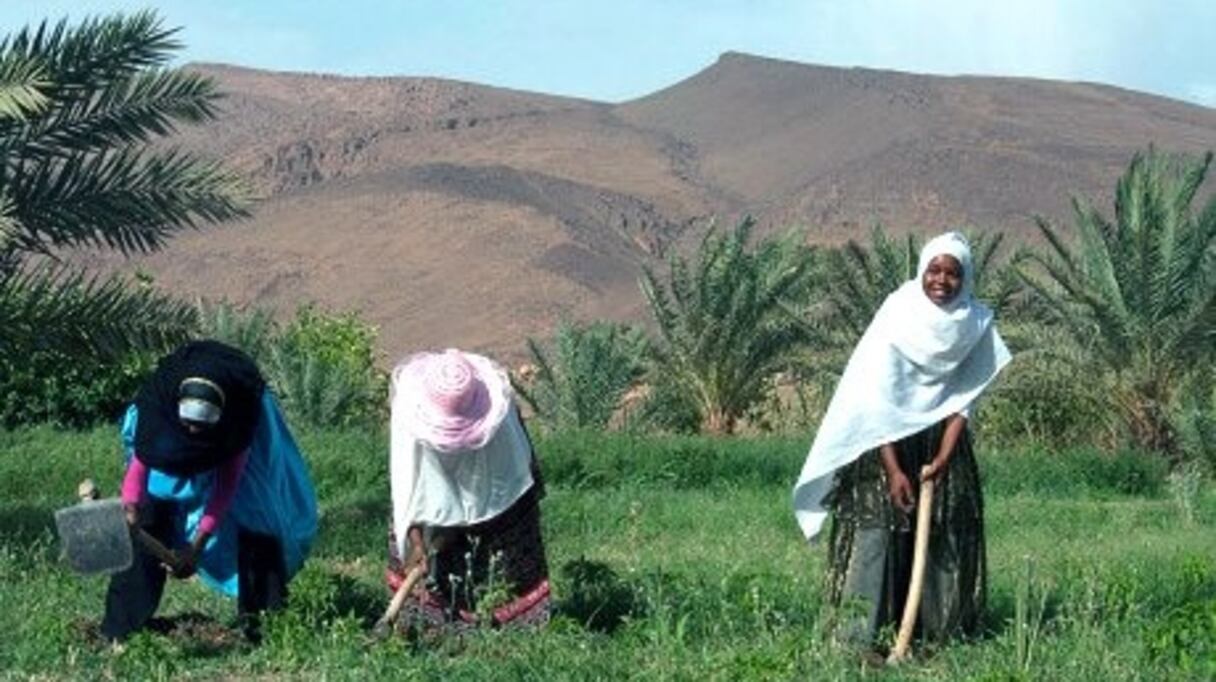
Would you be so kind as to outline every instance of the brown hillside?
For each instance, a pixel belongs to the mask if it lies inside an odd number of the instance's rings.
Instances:
[[[703,182],[764,216],[766,222],[803,224],[839,238],[878,221],[896,228],[934,229],[951,224],[970,224],[1022,231],[1031,229],[1030,213],[1066,217],[1070,193],[1104,200],[1133,152],[1152,143],[1169,150],[1199,152],[1216,146],[1216,110],[1101,85],[1024,79],[928,76],[866,69],[827,68],[729,53],[711,67],[674,86],[617,108],[618,115],[639,127],[666,132],[687,143],[689,162]]]
[[[646,98],[614,105],[428,78],[354,78],[267,72],[211,64],[195,67],[216,77],[229,95],[219,122],[181,132],[179,144],[224,158],[249,176],[264,198],[250,223],[177,237],[166,252],[122,262],[110,255],[92,257],[109,267],[142,268],[173,291],[283,308],[311,299],[336,308],[358,308],[381,327],[382,345],[390,358],[421,347],[459,345],[520,358],[525,336],[546,335],[557,319],[643,319],[636,278],[642,265],[694,242],[714,215],[728,223],[750,211],[769,226],[805,224],[815,239],[838,240],[880,221],[897,229],[933,230],[968,223],[1028,234],[1032,212],[1066,218],[1069,193],[1080,193],[1106,205],[1112,183],[1133,152],[1152,142],[1165,149],[1194,152],[1216,147],[1216,110],[1098,85],[998,78],[947,78],[869,70],[818,67],[729,53],[703,72]]]

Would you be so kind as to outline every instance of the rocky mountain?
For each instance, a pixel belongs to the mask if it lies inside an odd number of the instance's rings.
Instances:
[[[358,78],[270,72],[214,64],[191,67],[215,77],[228,94],[220,120],[181,132],[177,144],[222,158],[246,175],[261,197],[252,220],[180,236],[164,252],[123,261],[108,255],[81,256],[109,268],[140,269],[172,291],[288,310],[305,300],[362,312],[379,326],[387,360],[414,349],[454,345],[519,358],[525,336],[545,336],[559,318],[642,320],[645,314],[636,281],[642,265],[658,265],[669,250],[690,248],[712,223],[731,224],[746,212],[758,216],[764,229],[803,226],[812,241],[835,242],[863,233],[877,221],[898,232],[970,225],[1031,238],[1033,213],[1067,221],[1070,197],[1078,194],[1108,209],[1113,182],[1135,151],[1149,145],[1195,153],[1216,147],[1216,110],[1103,85],[1006,78],[929,76],[877,70],[830,68],[729,53],[700,73],[646,97],[616,105],[430,78]]]

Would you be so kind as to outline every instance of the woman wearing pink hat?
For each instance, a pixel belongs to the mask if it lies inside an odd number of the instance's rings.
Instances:
[[[548,621],[550,602],[547,564],[540,529],[539,501],[545,494],[531,443],[514,403],[513,392],[505,371],[486,357],[453,349],[438,353],[418,353],[398,365],[392,373],[390,464],[393,510],[387,582],[396,591],[411,570],[421,568],[427,580],[408,597],[405,613],[413,625],[471,627],[488,619],[490,625],[542,624]],[[500,595],[493,603],[487,603],[487,594]]]

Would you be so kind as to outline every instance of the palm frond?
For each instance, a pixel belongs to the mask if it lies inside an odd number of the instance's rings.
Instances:
[[[243,180],[217,163],[202,161],[192,155],[174,150],[149,154],[141,149],[121,148],[115,151],[88,155],[73,155],[63,159],[39,159],[9,185],[8,192],[15,206],[13,214],[25,230],[14,239],[18,247],[28,251],[44,251],[49,247],[93,245],[118,249],[125,254],[160,249],[173,233],[206,222],[219,222],[248,216]]]
[[[176,124],[202,121],[214,116],[217,91],[211,79],[176,69],[161,69],[178,45],[153,12],[90,19],[74,27],[62,22],[23,29],[0,43],[0,88],[13,85],[12,91],[0,90],[0,110],[20,111],[21,116],[0,116],[0,186],[12,204],[9,240],[3,247],[10,252],[48,253],[59,246],[93,245],[115,248],[125,253],[156,250],[177,230],[246,216],[249,200],[244,182],[217,164],[180,151],[153,149],[152,142],[174,132]]]
[[[43,22],[36,27],[26,27],[0,42],[0,55],[14,54],[44,64],[57,90],[69,91],[74,89],[104,87],[111,82],[123,79],[144,70],[164,66],[181,46],[174,37],[179,28],[166,29],[154,11],[146,10],[132,14],[89,18],[72,27],[66,19],[55,23]]]
[[[694,263],[675,255],[669,259],[669,277],[661,284],[649,269],[644,269],[641,285],[663,342],[654,350],[663,371],[671,376],[664,382],[680,384],[696,399],[706,428],[729,430],[748,405],[757,400],[772,367],[788,359],[793,347],[809,338],[808,325],[789,313],[795,295],[807,292],[814,274],[811,251],[803,245],[804,235],[794,232],[750,244],[755,221],[746,217],[729,233],[708,232],[701,242]]]
[[[213,80],[199,74],[172,70],[141,73],[115,83],[86,97],[67,101],[57,100],[55,106],[10,135],[12,146],[21,146],[17,153],[27,157],[62,156],[100,151],[115,146],[140,144],[175,133],[177,122],[197,123],[212,119],[217,111],[216,102],[221,97]]]
[[[39,62],[16,55],[2,55],[0,59],[0,118],[7,125],[26,120],[43,112],[50,101],[46,91],[50,84],[43,67]]]
[[[116,357],[133,350],[161,350],[187,338],[196,325],[195,311],[191,306],[117,276],[99,277],[52,263],[0,274],[0,323],[5,339],[0,352],[20,353],[25,349],[53,348],[61,351]]]
[[[1051,250],[1045,254],[1036,253],[1017,259],[1018,274],[1040,301],[1089,353],[1091,360],[1115,377],[1125,421],[1143,448],[1169,447],[1175,440],[1164,409],[1189,375],[1216,360],[1216,208],[1214,200],[1197,216],[1192,216],[1190,206],[1204,180],[1213,156],[1210,152],[1198,160],[1163,155],[1150,147],[1147,153],[1137,153],[1116,185],[1113,222],[1079,200],[1074,200],[1076,246],[1071,248],[1042,218],[1036,221]]]

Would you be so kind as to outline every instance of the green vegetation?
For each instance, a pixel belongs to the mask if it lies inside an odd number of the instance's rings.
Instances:
[[[1128,453],[1112,456],[1094,450],[985,452],[990,585],[987,635],[979,640],[925,652],[898,670],[872,673],[825,637],[820,585],[824,547],[807,547],[789,511],[789,488],[807,447],[807,439],[731,439],[568,433],[542,437],[537,443],[550,491],[543,505],[546,538],[560,607],[556,620],[542,633],[483,632],[461,641],[370,643],[366,633],[387,602],[382,577],[388,504],[385,436],[353,431],[302,431],[299,437],[317,482],[323,524],[313,559],[292,584],[292,605],[269,622],[264,646],[248,649],[229,629],[235,606],[195,583],[171,583],[162,611],[174,628],[137,635],[123,653],[114,655],[88,637],[100,614],[105,580],[78,578],[58,562],[51,527],[52,509],[70,503],[78,480],[91,475],[112,492],[121,474],[116,431],[108,428],[72,434],[43,427],[0,433],[0,571],[0,625],[8,635],[0,646],[0,668],[17,677],[156,679],[251,677],[534,679],[878,679],[1076,680],[1206,679],[1216,641],[1216,532],[1216,493],[1208,485],[1196,493],[1189,525],[1169,489],[1162,460]]]
[[[179,45],[152,12],[91,20],[70,27],[64,22],[24,29],[0,41],[0,329],[5,330],[0,355],[10,361],[44,349],[114,358],[131,349],[163,348],[167,342],[186,338],[190,308],[120,278],[96,279],[62,266],[26,264],[29,255],[54,256],[54,249],[78,246],[113,248],[125,253],[158,250],[174,232],[201,224],[237,218],[246,214],[241,182],[217,164],[177,150],[152,145],[182,122],[195,123],[213,118],[218,94],[212,80],[166,66]]]
[[[177,124],[209,120],[220,96],[211,80],[165,66],[179,46],[153,13],[23,29],[0,43],[0,428],[0,547],[0,666],[3,676],[132,679],[264,677],[543,679],[1216,679],[1216,497],[1208,477],[1216,468],[1216,202],[1191,210],[1212,160],[1137,154],[1116,189],[1113,220],[1078,200],[1071,236],[1039,219],[1048,248],[1003,259],[1001,234],[973,234],[977,295],[993,306],[1017,356],[982,404],[977,429],[985,475],[991,589],[985,637],[926,652],[899,669],[875,672],[829,640],[821,596],[822,550],[802,543],[790,511],[790,489],[835,378],[883,298],[915,273],[920,236],[889,237],[876,227],[868,243],[812,251],[799,233],[753,240],[754,221],[708,233],[691,259],[673,254],[664,278],[647,269],[640,283],[659,334],[604,323],[561,325],[549,346],[530,341],[536,376],[515,379],[543,422],[538,447],[549,488],[544,523],[560,610],[544,633],[480,632],[458,641],[371,643],[366,632],[386,601],[382,575],[388,506],[385,373],[377,367],[375,329],[356,315],[301,307],[290,320],[215,303],[186,304],[157,292],[146,278],[95,278],[56,262],[58,250],[85,245],[129,253],[157,250],[178,230],[244,216],[248,207],[240,182],[220,166],[162,145]],[[164,605],[168,629],[139,634],[121,654],[95,641],[105,581],[70,576],[58,560],[51,515],[87,476],[114,492],[121,473],[116,429],[94,427],[117,416],[163,350],[200,334],[230,342],[256,358],[300,433],[316,482],[323,522],[314,558],[293,584],[291,607],[267,621],[265,645],[250,650],[227,627],[235,609],[194,582],[174,585]],[[778,434],[746,440],[657,434],[661,431],[727,435],[743,430]]]
[[[560,429],[607,428],[625,393],[646,371],[650,353],[649,340],[639,328],[601,322],[581,325],[564,322],[557,326],[549,354],[533,339],[528,339],[528,347],[536,374],[528,382],[516,381],[516,387],[535,412],[549,425]]]
[[[661,342],[655,347],[660,368],[698,408],[704,432],[731,435],[738,420],[749,407],[761,399],[774,374],[789,365],[791,354],[806,341],[805,326],[789,313],[788,304],[795,297],[806,293],[812,273],[811,252],[794,231],[784,239],[765,239],[753,246],[750,242],[755,223],[749,217],[725,235],[711,229],[701,243],[695,264],[678,255],[670,256],[667,282],[661,283],[653,272],[645,269],[641,286],[659,330]]]
[[[194,325],[193,307],[124,277],[95,277],[56,261],[58,249],[79,246],[110,248],[126,253],[157,250],[178,230],[246,215],[246,204],[239,180],[217,164],[155,143],[172,133],[177,123],[196,123],[213,118],[219,95],[212,80],[166,66],[179,45],[151,12],[85,21],[72,27],[63,22],[24,29],[0,41],[0,425],[48,421],[77,427],[112,417],[131,396],[156,353],[187,337]]]
[[[1210,391],[1212,362],[1216,359],[1216,197],[1211,198],[1203,209],[1193,214],[1191,205],[1213,159],[1211,151],[1200,160],[1168,156],[1151,149],[1147,154],[1137,154],[1116,187],[1114,220],[1078,200],[1074,200],[1076,245],[1069,245],[1043,218],[1037,222],[1050,246],[1048,253],[1028,252],[1021,273],[1024,280],[1053,314],[1050,321],[1071,333],[1088,357],[1088,366],[1101,369],[1114,405],[1138,447],[1178,456],[1180,445],[1170,412],[1176,408],[1180,391],[1197,372],[1203,372],[1201,386]]]
[[[387,419],[388,376],[377,366],[376,329],[353,313],[333,314],[311,305],[300,306],[291,320],[282,326],[263,310],[243,310],[227,303],[211,304],[199,303],[199,335],[223,341],[246,351],[257,363],[293,422],[322,427],[375,427]]]

